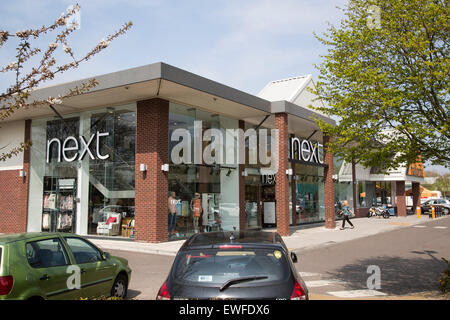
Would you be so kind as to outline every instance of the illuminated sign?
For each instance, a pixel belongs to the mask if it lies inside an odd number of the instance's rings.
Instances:
[[[72,162],[76,160],[82,160],[86,154],[89,154],[89,157],[93,160],[97,158],[101,160],[107,160],[110,156],[109,154],[105,155],[101,155],[100,150],[100,139],[104,137],[109,136],[109,133],[101,133],[97,131],[96,134],[92,134],[87,143],[83,136],[79,136],[79,139],[73,136],[69,136],[62,143],[57,137],[47,141],[47,158],[46,156],[47,163],[50,163],[51,157],[50,153],[52,145],[53,144],[57,146],[57,161],[61,163],[61,157],[67,162]],[[96,140],[96,148],[95,157],[89,148],[94,139]],[[76,151],[75,153],[69,156],[66,154],[70,151]]]
[[[292,160],[300,160],[305,162],[309,162],[319,164],[323,164],[323,145],[317,142],[313,142],[305,139],[301,141],[298,137],[293,137],[289,139],[290,150],[289,157]]]

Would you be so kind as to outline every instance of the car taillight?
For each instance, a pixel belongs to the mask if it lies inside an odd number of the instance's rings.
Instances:
[[[165,282],[164,282],[160,289],[156,298],[156,300],[170,300],[171,297],[170,296],[167,285],[167,281]]]
[[[301,286],[297,280],[295,283],[295,285],[290,299],[293,300],[307,300],[307,298],[306,294],[304,290]]]
[[[14,280],[12,276],[0,276],[0,295],[5,295],[9,294],[12,289]]]

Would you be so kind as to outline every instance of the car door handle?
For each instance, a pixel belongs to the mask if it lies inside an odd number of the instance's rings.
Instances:
[[[81,269],[80,270],[81,273],[86,273],[86,269],[83,268]]]
[[[41,280],[47,280],[51,278],[46,274],[39,279]]]

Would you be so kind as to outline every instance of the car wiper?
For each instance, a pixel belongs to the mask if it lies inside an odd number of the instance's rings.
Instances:
[[[224,290],[230,286],[234,284],[242,282],[246,282],[258,280],[266,279],[269,277],[267,276],[254,276],[250,277],[246,277],[231,279],[225,282],[219,289],[219,291],[223,291]]]

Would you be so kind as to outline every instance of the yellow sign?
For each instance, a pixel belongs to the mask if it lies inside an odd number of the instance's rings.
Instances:
[[[425,174],[423,164],[421,160],[421,159],[420,155],[416,163],[414,163],[409,166],[407,175],[412,176],[425,178]]]

